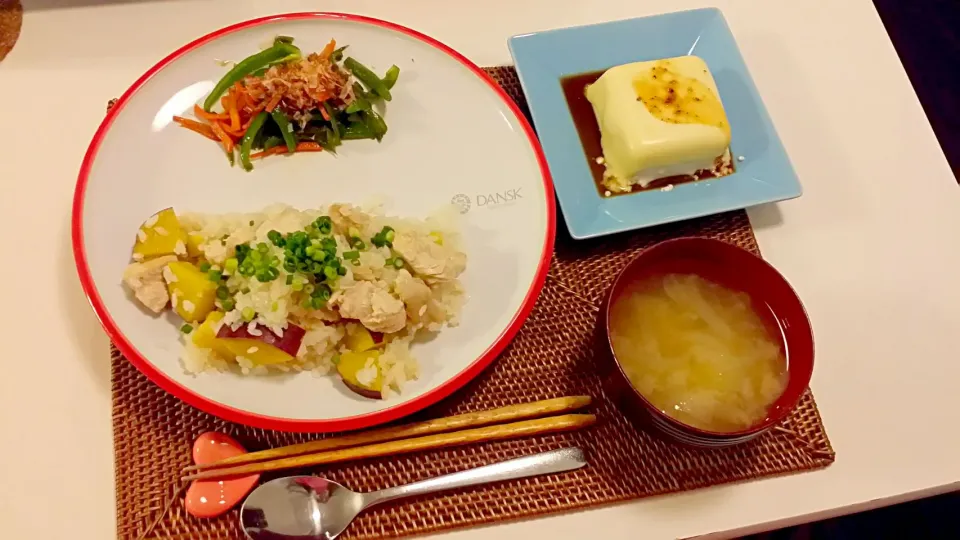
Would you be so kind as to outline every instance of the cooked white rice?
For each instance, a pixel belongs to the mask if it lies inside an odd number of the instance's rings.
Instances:
[[[438,331],[448,325],[456,325],[465,296],[458,278],[446,276],[418,275],[409,264],[402,271],[384,265],[392,255],[390,248],[369,245],[361,253],[358,266],[343,264],[348,273],[337,280],[329,306],[316,310],[305,308],[298,301],[299,293],[286,283],[287,272],[280,268],[280,278],[265,283],[237,274],[228,276],[227,285],[236,290],[234,309],[226,312],[220,325],[229,324],[234,330],[247,323],[249,333],[259,332],[258,327],[265,326],[280,336],[290,322],[307,331],[294,361],[261,367],[241,355],[234,362],[226,360],[211,350],[197,347],[189,335],[184,336],[183,368],[193,374],[211,371],[235,371],[245,375],[259,375],[273,371],[290,372],[311,371],[319,376],[333,371],[335,357],[348,351],[344,338],[358,321],[341,318],[333,299],[361,281],[370,281],[404,302],[407,314],[405,326],[399,331],[385,334],[378,361],[385,395],[402,391],[405,385],[419,376],[419,365],[410,350],[410,343],[419,330]],[[267,235],[272,229],[284,234],[302,230],[320,216],[337,214],[333,235],[338,243],[338,253],[351,250],[340,222],[356,225],[361,221],[361,237],[367,239],[385,226],[391,226],[397,233],[440,239],[438,243],[450,252],[462,256],[456,220],[459,214],[451,207],[424,220],[383,216],[379,208],[361,208],[337,204],[323,210],[300,210],[284,205],[273,205],[257,213],[216,215],[204,214],[182,214],[179,219],[185,231],[206,239],[200,246],[203,256],[214,268],[223,269],[226,259],[233,256],[238,244],[266,242],[272,254],[283,260],[284,251],[270,242]],[[357,376],[361,383],[372,381],[376,374],[376,367],[368,365]],[[252,308],[257,314],[253,322],[243,322],[243,308]],[[428,296],[412,297],[418,292],[428,291]]]

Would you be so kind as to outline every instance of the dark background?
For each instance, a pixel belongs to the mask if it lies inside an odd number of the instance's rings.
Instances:
[[[960,179],[960,0],[873,0],[878,11],[946,156],[955,175]]]

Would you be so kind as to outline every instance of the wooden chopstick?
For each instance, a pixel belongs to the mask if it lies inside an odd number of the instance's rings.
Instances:
[[[405,425],[346,435],[239,455],[212,463],[185,467],[182,472],[186,473],[196,470],[205,470],[319,452],[428,435],[540,417],[577,410],[588,406],[591,402],[591,396],[572,396],[510,406]]]
[[[450,433],[442,433],[409,439],[397,440],[369,445],[335,450],[280,459],[272,461],[252,463],[236,466],[197,472],[183,477],[182,481],[199,480],[209,480],[242,475],[340,462],[464,445],[480,442],[485,442],[517,438],[579,429],[594,424],[597,418],[591,414],[569,414],[563,415],[469,429]]]

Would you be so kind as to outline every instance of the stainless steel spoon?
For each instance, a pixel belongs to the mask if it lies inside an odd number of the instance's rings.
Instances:
[[[578,469],[586,464],[583,453],[579,448],[567,448],[515,459],[370,493],[356,493],[335,482],[314,476],[295,476],[276,479],[262,484],[249,495],[241,509],[241,524],[248,537],[253,540],[330,540],[340,535],[360,512],[372,506],[397,499],[482,484]]]

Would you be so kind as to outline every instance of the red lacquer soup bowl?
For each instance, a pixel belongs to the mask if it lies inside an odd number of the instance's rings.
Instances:
[[[625,413],[642,426],[651,427],[668,438],[685,444],[702,447],[718,447],[741,443],[752,439],[785,419],[798,404],[810,382],[814,358],[814,344],[811,326],[804,308],[796,293],[780,273],[762,259],[741,248],[721,241],[696,237],[686,237],[661,242],[645,250],[623,269],[612,286],[601,313],[602,319],[603,349],[612,362],[607,382]],[[644,397],[631,383],[613,348],[609,320],[611,307],[632,283],[652,277],[671,273],[694,274],[725,287],[746,293],[757,309],[768,309],[780,330],[786,355],[789,380],[783,393],[770,407],[764,419],[746,429],[732,432],[712,432],[688,425],[665,414]]]

